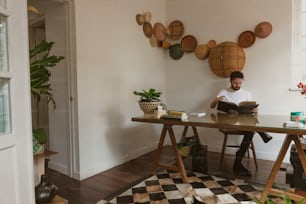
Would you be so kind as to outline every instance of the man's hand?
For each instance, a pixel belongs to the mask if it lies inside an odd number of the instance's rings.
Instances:
[[[221,97],[216,97],[213,101],[210,106],[211,108],[215,108],[217,106],[218,102],[218,101],[222,101],[225,100],[225,96],[219,96]]]
[[[257,115],[258,113],[258,108],[255,108],[250,111],[252,111],[252,115]]]

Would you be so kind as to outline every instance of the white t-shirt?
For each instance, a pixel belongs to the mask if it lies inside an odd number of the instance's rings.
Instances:
[[[225,101],[232,102],[236,104],[238,104],[243,101],[250,101],[251,99],[251,93],[248,91],[241,88],[238,90],[233,90],[233,89],[229,87],[229,88],[224,89],[219,92],[217,96],[218,97],[224,96],[225,97]]]

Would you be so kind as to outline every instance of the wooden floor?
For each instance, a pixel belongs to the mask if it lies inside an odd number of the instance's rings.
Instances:
[[[154,155],[154,151],[133,160],[81,181],[74,180],[53,170],[47,169],[47,173],[52,181],[52,182],[56,184],[58,188],[58,194],[69,201],[69,204],[93,204],[102,199],[108,200],[128,188],[151,175],[152,166],[152,162]],[[225,155],[224,162],[223,160],[221,167],[219,162],[220,154],[218,153],[208,152],[208,174],[230,179],[235,178],[232,171],[232,165],[235,157],[231,155]],[[253,159],[249,159],[245,158],[243,162],[248,169],[250,169],[252,173],[252,177],[244,178],[247,182],[254,184],[265,184],[269,175],[273,162],[264,160],[258,160],[258,164],[259,168],[256,170]],[[161,160],[165,163],[170,163],[174,161],[174,158],[171,147],[167,146],[163,148],[163,154]],[[280,186],[288,186],[286,184],[285,177],[287,164],[283,164],[283,171],[279,171],[275,183]],[[187,170],[191,170],[191,159],[188,158],[184,160]]]

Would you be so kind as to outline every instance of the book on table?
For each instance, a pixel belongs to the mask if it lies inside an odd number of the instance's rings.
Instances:
[[[188,116],[186,112],[184,111],[172,110],[168,110],[166,115],[161,116],[162,119],[172,119],[183,120],[187,120],[188,118]]]
[[[251,114],[253,109],[258,107],[259,104],[256,103],[256,101],[243,101],[238,104],[238,105],[234,103],[226,101],[219,101],[218,103],[217,110],[225,112],[236,111],[241,114]]]

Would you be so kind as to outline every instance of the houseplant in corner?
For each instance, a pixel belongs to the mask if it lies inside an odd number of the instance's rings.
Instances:
[[[38,110],[39,105],[40,101],[43,96],[47,97],[47,101],[52,103],[54,108],[56,108],[56,104],[54,99],[50,81],[51,73],[49,69],[55,66],[59,62],[65,58],[61,56],[50,55],[50,51],[55,43],[53,42],[48,42],[43,40],[37,45],[34,48],[30,49],[30,83],[31,93],[33,100],[34,100]],[[38,128],[33,130],[33,153],[38,154],[44,152],[44,145],[47,140],[46,132],[43,128],[39,128],[39,111],[37,111],[37,118]]]
[[[154,112],[157,108],[157,106],[161,105],[160,97],[161,93],[162,92],[157,92],[155,89],[151,88],[148,91],[144,90],[141,92],[134,91],[134,94],[138,96],[140,96],[139,103],[140,109],[144,112],[144,116],[146,117],[150,117],[153,116]]]

